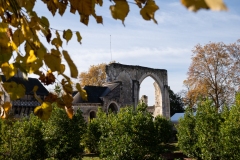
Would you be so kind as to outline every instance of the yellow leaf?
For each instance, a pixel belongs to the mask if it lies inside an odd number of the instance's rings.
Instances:
[[[11,23],[10,24],[14,27],[18,28],[20,20],[20,17],[16,16],[18,15],[12,14],[11,17]]]
[[[2,63],[8,62],[10,59],[12,55],[11,49],[10,51],[9,48],[1,48],[0,46],[0,65],[2,65]]]
[[[65,106],[65,110],[69,118],[72,119],[73,115],[73,111],[72,107],[68,108]]]
[[[3,106],[4,111],[8,114],[12,106],[13,105],[9,102],[5,102],[2,106]]]
[[[17,45],[15,46],[20,46],[25,40],[25,39],[20,28],[18,28],[13,34],[13,42]]]
[[[95,20],[96,18],[97,23],[101,23],[102,24],[103,23],[103,19],[102,16],[94,16]]]
[[[45,55],[46,55],[47,51],[43,44],[41,43],[40,42],[40,47],[39,48],[36,52],[37,57],[41,60],[43,60]]]
[[[57,100],[58,95],[57,97],[57,95],[50,92],[45,98],[45,100],[44,98],[45,102],[55,103]]]
[[[34,53],[34,50],[30,50],[29,55],[27,59],[27,63],[32,63],[36,61],[37,59]]]
[[[65,104],[62,100],[61,98],[57,98],[56,103],[57,101],[57,106],[60,108],[64,109],[65,108]]]
[[[65,60],[66,60],[69,66],[71,74],[71,77],[76,78],[78,77],[78,71],[76,65],[74,64],[67,51],[63,50],[62,52]]]
[[[0,116],[2,119],[6,119],[7,117],[7,116],[2,106],[0,104]]]
[[[96,2],[95,3],[100,5],[101,7],[103,3],[103,0],[96,0]]]
[[[40,19],[35,11],[31,11],[29,12],[28,13],[29,18],[30,16],[30,20],[29,24],[30,28],[36,30],[40,30],[40,26],[39,25]]]
[[[63,90],[67,93],[72,94],[73,91],[72,86],[70,83],[66,83],[67,81],[66,82],[63,78],[61,83],[63,87]]]
[[[4,7],[2,6],[0,6],[0,15],[3,15],[5,11]]]
[[[13,64],[8,64],[10,63],[6,62],[2,64],[1,67],[3,74],[5,75],[6,79],[7,80],[12,77],[16,74],[17,70],[14,66]]]
[[[60,74],[64,73],[65,69],[65,65],[63,64],[61,64],[60,67]]]
[[[51,54],[58,57],[61,57],[61,55],[60,51],[55,49],[51,49]]]
[[[51,43],[51,44],[56,46],[57,50],[59,47],[62,47],[62,41],[58,32],[57,30],[56,32],[56,38],[53,39]]]
[[[40,24],[46,29],[48,29],[50,25],[48,19],[46,17],[42,16],[40,20]]]
[[[111,5],[110,8],[112,16],[114,19],[118,19],[122,20],[123,25],[124,25],[124,21],[126,17],[128,14],[129,10],[129,6],[126,0],[125,0],[118,1],[120,0],[114,0],[115,4],[116,5]]]
[[[142,4],[146,4],[144,3],[148,0],[135,0],[135,1],[139,8],[142,8]]]
[[[34,73],[39,70],[39,69],[43,64],[42,60],[37,59],[37,60],[31,63],[27,63],[26,66],[26,71],[31,74]]]
[[[13,41],[10,41],[8,44],[8,46],[12,48],[13,51],[18,51],[18,47],[16,45]]]
[[[28,11],[32,11],[35,4],[35,1],[37,0],[25,0],[24,4],[25,2],[24,8]]]
[[[52,73],[51,69],[50,71],[49,69],[46,76],[46,82],[45,83],[46,85],[53,84],[54,83],[56,78],[55,77]]]
[[[33,89],[33,92],[36,92],[38,90],[38,86],[35,85]]]
[[[81,22],[86,25],[88,25],[89,20],[89,16],[88,15],[80,14],[80,22]]]
[[[199,10],[200,9],[209,9],[209,7],[206,3],[205,0],[196,0],[198,1],[194,0],[195,1],[191,0],[181,0],[181,3],[190,10],[195,12]]]
[[[16,100],[24,96],[25,94],[25,87],[21,84],[16,84],[18,83],[11,81],[13,82],[5,82],[2,84],[4,88],[9,95],[11,100]]]
[[[83,89],[82,88],[80,84],[78,82],[76,85],[76,88],[80,94],[81,98],[85,101],[89,100],[88,99],[87,96],[87,92]]]
[[[71,5],[78,11],[80,15],[85,15],[87,16],[91,15],[93,7],[92,4],[96,3],[95,2],[95,0],[79,0],[81,1],[77,0],[70,0]]]
[[[37,95],[36,91],[38,90],[38,86],[35,85],[33,89],[34,97],[39,103],[42,103],[42,99]]]
[[[23,18],[21,18],[21,29],[23,36],[27,39],[32,39],[33,35],[33,34],[28,24],[28,23],[27,19]]]
[[[226,5],[224,4],[223,0],[205,0],[206,4],[208,5],[211,10],[221,11],[224,10],[226,11],[227,9]]]
[[[40,20],[40,24],[39,25],[41,32],[45,35],[48,42],[49,44],[51,37],[51,32],[49,28],[50,25],[48,19],[46,17],[42,16]]]
[[[46,64],[51,70],[52,72],[56,71],[61,72],[61,59],[60,55],[57,55],[57,51],[58,53],[59,51],[52,49],[51,52],[51,54],[47,54],[44,56],[44,60]]]
[[[6,23],[4,23],[0,22],[0,46],[8,46],[9,38],[8,38],[6,33],[7,33],[8,28],[8,24]]]
[[[81,36],[79,32],[77,30],[76,34],[77,38],[77,41],[81,44],[82,37]]]
[[[7,118],[7,117],[12,106],[13,105],[9,102],[5,102],[2,106],[0,104],[0,115],[2,119],[3,117],[3,119]]]
[[[64,95],[63,94],[62,99],[65,104],[67,108],[71,108],[72,106],[73,96],[72,98],[72,93],[68,94],[68,93]]]
[[[69,1],[59,1],[58,5],[59,9],[58,11],[61,16],[63,15],[66,9],[68,2]]]
[[[34,114],[40,118],[40,119],[44,120],[48,120],[50,118],[52,110],[52,107],[50,102],[43,102],[41,106],[37,106],[34,110]]]
[[[71,30],[69,28],[66,32],[64,29],[63,33],[63,37],[67,42],[67,44],[70,39],[71,41],[72,35],[73,35]]]
[[[8,28],[8,24],[6,23],[1,22],[0,25],[0,33],[2,34],[7,32]]]
[[[54,16],[58,8],[58,1],[54,0],[44,0],[43,2],[47,4],[48,9],[52,14]]]
[[[145,6],[141,9],[140,14],[142,15],[143,19],[147,20],[151,20],[152,19],[157,25],[157,22],[154,17],[155,12],[160,8],[154,3],[156,2],[152,0],[148,0]]]

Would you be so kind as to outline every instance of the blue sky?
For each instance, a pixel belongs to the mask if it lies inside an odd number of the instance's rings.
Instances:
[[[183,89],[183,80],[186,79],[188,68],[191,62],[192,48],[199,43],[203,45],[209,42],[216,42],[233,43],[240,39],[240,0],[231,0],[225,1],[228,8],[228,12],[221,12],[202,10],[195,13],[188,11],[185,7],[180,4],[180,0],[155,1],[160,8],[155,14],[155,18],[158,22],[157,26],[153,21],[144,21],[140,15],[138,7],[134,4],[130,4],[130,11],[125,21],[125,28],[122,24],[120,20],[116,20],[112,18],[109,8],[111,2],[105,0],[103,7],[96,7],[96,14],[103,16],[103,24],[97,24],[92,16],[88,27],[80,23],[79,16],[70,13],[66,14],[62,17],[58,15],[52,16],[50,12],[45,8],[42,2],[38,2],[36,9],[39,15],[49,17],[50,21],[51,27],[61,30],[68,29],[75,31],[79,31],[83,37],[81,45],[76,41],[75,35],[68,45],[64,42],[63,49],[68,51],[78,68],[79,72],[87,71],[90,65],[94,65],[102,63],[108,63],[112,60],[123,64],[134,65],[138,65],[153,68],[166,69],[168,72],[168,84],[174,92],[178,92]],[[141,95],[144,94],[148,96],[150,105],[154,104],[154,96],[153,79],[147,77],[141,85]],[[110,34],[111,36],[111,53],[110,50]],[[68,7],[67,12],[70,12]]]

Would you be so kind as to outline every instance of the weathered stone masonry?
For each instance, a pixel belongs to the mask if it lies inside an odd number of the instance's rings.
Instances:
[[[122,87],[120,95],[121,95],[120,107],[122,107],[128,105],[132,105],[136,107],[139,101],[139,97],[140,85],[145,78],[149,76],[153,78],[155,81],[154,85],[155,89],[155,107],[154,116],[161,115],[166,116],[164,117],[170,118],[170,104],[169,100],[168,87],[167,70],[163,69],[155,69],[139,66],[125,65],[117,63],[113,63],[108,65],[107,65],[106,69],[107,79],[108,82],[121,81],[122,83]]]
[[[85,88],[88,94],[91,95],[88,102],[83,101],[78,94],[74,96],[74,100],[73,105],[75,109],[79,108],[82,110],[83,114],[86,119],[93,117],[96,114],[94,114],[97,110],[96,104],[104,110],[107,113],[110,109],[115,112],[119,111],[121,107],[129,106],[130,105],[136,107],[139,101],[139,96],[140,86],[144,79],[149,76],[153,78],[155,81],[154,85],[155,89],[155,105],[151,109],[152,113],[153,111],[153,116],[161,115],[167,118],[170,118],[170,104],[169,100],[168,87],[167,70],[163,69],[156,69],[139,66],[125,65],[117,63],[112,63],[106,66],[107,82],[103,87],[87,86]],[[84,106],[80,105],[84,103]]]

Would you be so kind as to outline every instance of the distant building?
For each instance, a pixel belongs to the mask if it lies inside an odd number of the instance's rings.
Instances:
[[[25,96],[17,100],[11,100],[10,97],[7,92],[6,93],[3,87],[0,82],[0,91],[4,93],[3,94],[1,97],[1,103],[8,101],[12,103],[12,108],[10,112],[13,116],[17,118],[23,116],[29,115],[32,111],[33,112],[35,107],[41,105],[34,97],[34,95],[32,91],[34,86],[38,86],[37,94],[42,100],[47,96],[49,92],[48,91],[42,84],[38,79],[34,78],[29,78],[25,79],[21,74],[19,71],[18,74],[11,78],[7,80],[6,79],[4,75],[0,75],[2,83],[3,82],[16,82],[17,84],[21,84],[25,87],[26,91]]]

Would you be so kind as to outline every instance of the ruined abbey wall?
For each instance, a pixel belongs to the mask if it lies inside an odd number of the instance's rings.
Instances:
[[[139,95],[140,85],[145,78],[149,76],[153,78],[155,81],[154,88],[155,86],[155,105],[154,116],[161,115],[166,116],[164,117],[170,118],[170,105],[168,91],[168,87],[167,70],[163,69],[156,69],[139,66],[125,65],[117,63],[112,63],[108,65],[107,65],[106,69],[107,79],[108,82],[121,81],[122,83],[122,87],[120,91],[121,99],[119,102],[119,107],[123,107],[127,105],[132,105],[136,107],[139,101]]]

